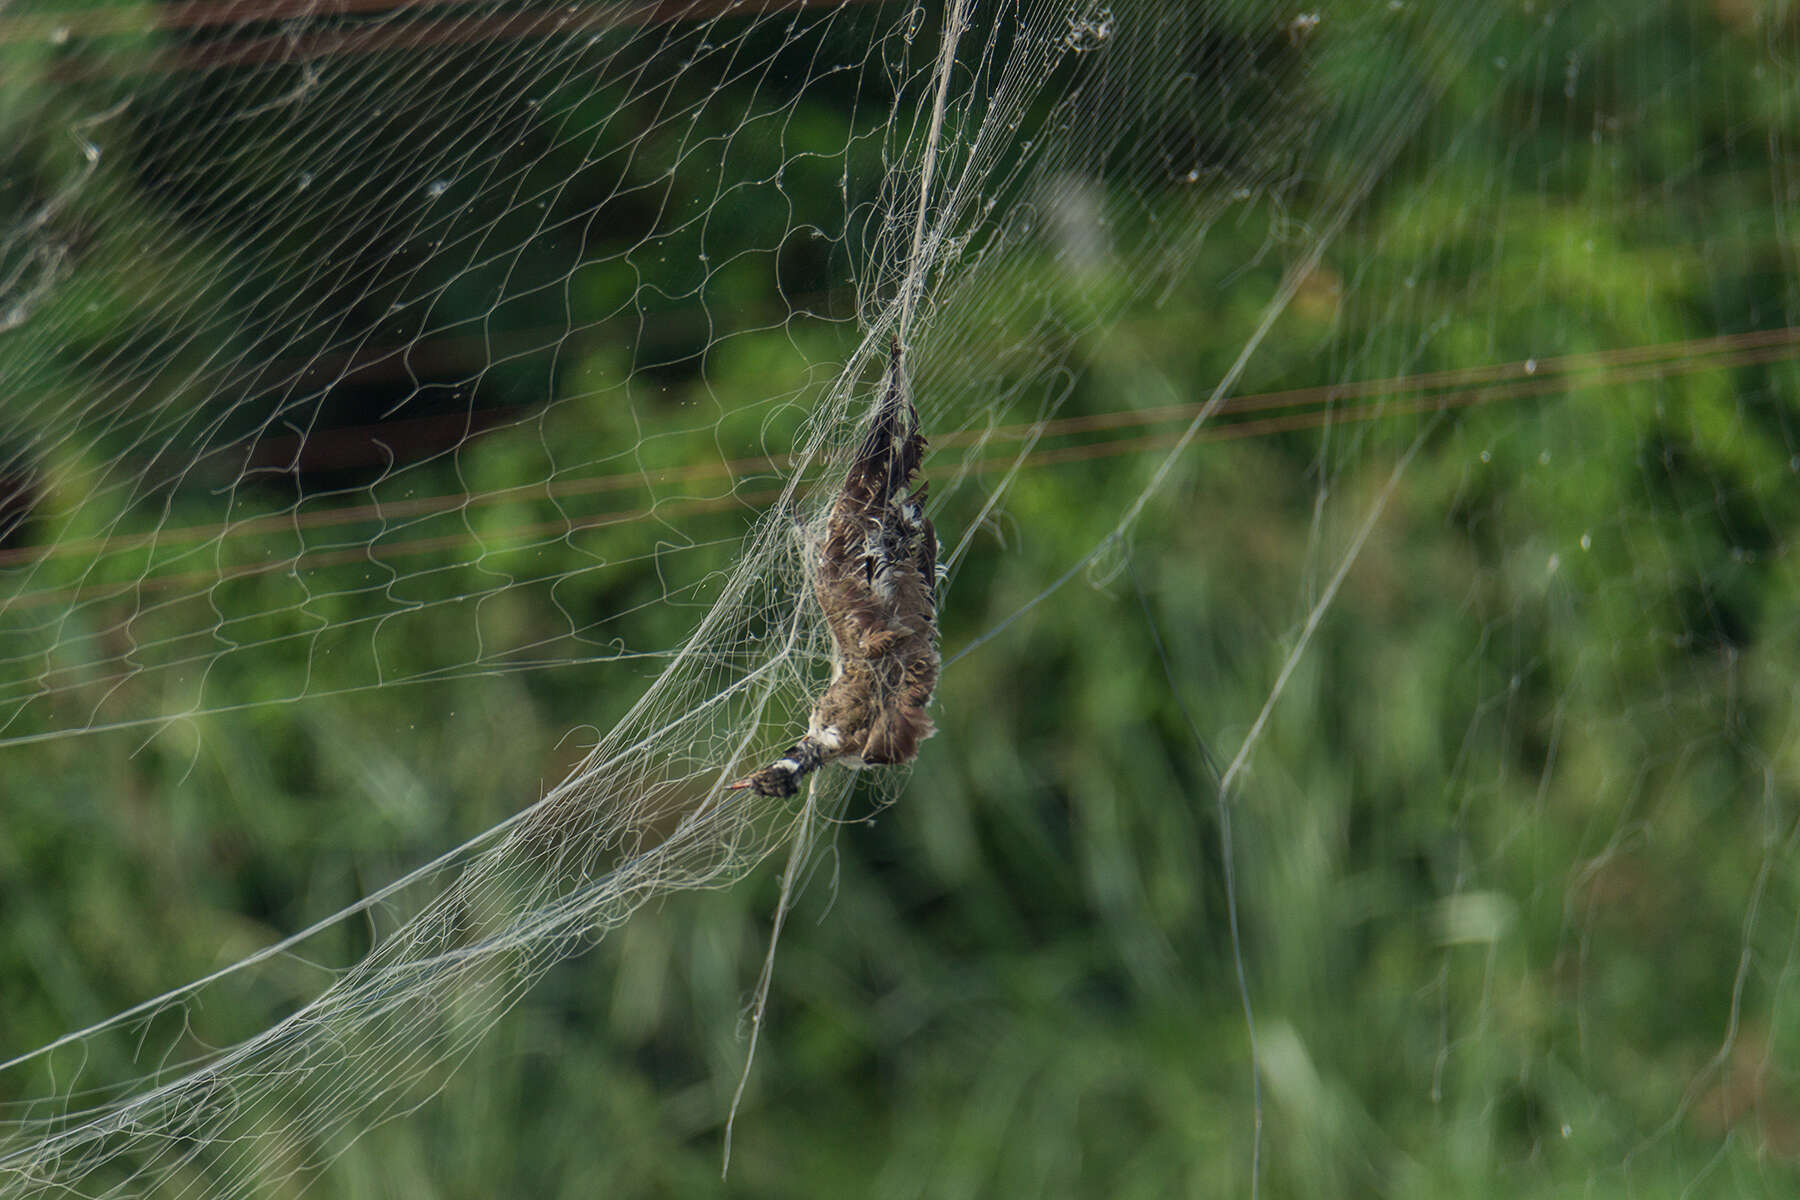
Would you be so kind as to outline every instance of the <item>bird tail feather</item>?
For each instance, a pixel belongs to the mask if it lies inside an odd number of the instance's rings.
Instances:
[[[877,408],[874,420],[856,455],[853,471],[864,475],[869,481],[877,507],[885,506],[894,495],[901,494],[918,470],[927,444],[918,427],[918,417],[906,390],[900,345],[896,336],[891,343],[891,355],[886,390]]]

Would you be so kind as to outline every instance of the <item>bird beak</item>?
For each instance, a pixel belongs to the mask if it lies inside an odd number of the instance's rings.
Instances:
[[[743,779],[728,785],[727,790],[741,790],[751,786],[751,780],[747,779]]]

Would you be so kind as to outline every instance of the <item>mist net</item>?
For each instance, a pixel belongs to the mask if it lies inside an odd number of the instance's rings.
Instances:
[[[400,1188],[667,1191],[711,1171],[745,1047],[737,1016],[767,925],[826,864],[840,911],[790,931],[792,992],[841,1015],[788,1063],[777,1024],[762,1040],[779,1085],[738,1118],[739,1171],[772,1195],[848,1161],[873,1194],[1149,1194],[1790,1193],[1800,1132],[1787,988],[1800,938],[1800,582],[1787,552],[1800,499],[1797,15],[1792,3],[1431,2],[695,0],[541,3],[236,0],[0,8],[0,895],[0,1194],[224,1196]],[[826,771],[794,802],[727,789],[797,736],[832,651],[809,581],[824,516],[880,386],[895,337],[926,429],[945,637],[938,726],[916,770]],[[789,858],[779,897],[678,898],[738,882],[777,850]],[[617,1048],[564,1075],[552,1060],[585,1037]]]

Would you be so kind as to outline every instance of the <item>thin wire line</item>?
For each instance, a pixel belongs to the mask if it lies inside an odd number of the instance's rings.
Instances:
[[[1786,360],[1800,356],[1800,326],[1706,339],[1631,347],[1554,359],[1516,361],[1490,366],[1226,398],[1214,416],[1314,405],[1323,407],[1283,417],[1215,424],[1198,432],[1194,441],[1224,441],[1446,407],[1458,407]],[[173,527],[119,537],[87,538],[52,545],[0,551],[0,569],[66,556],[85,558],[142,547],[442,514],[533,498],[557,499],[623,490],[658,483],[735,479],[791,470],[797,456],[785,453],[739,458],[710,464],[628,472],[496,489],[474,495],[460,493],[269,515],[238,522]],[[1125,410],[941,434],[932,439],[937,451],[1030,437],[1049,438],[1190,419],[1207,404],[1206,400],[1175,405]],[[1132,441],[1095,441],[1087,446],[1042,448],[1025,456],[1029,465],[1047,465],[1166,448],[1176,441],[1174,435],[1155,435]],[[1409,392],[1452,383],[1473,384],[1491,380],[1506,381],[1492,388],[1418,396],[1402,407],[1383,407],[1379,402]],[[991,461],[950,467],[946,479],[995,470]],[[1635,369],[1582,380],[1569,377],[1617,365],[1633,365]],[[1353,407],[1339,403],[1353,398],[1366,401]]]
[[[1323,592],[1313,606],[1253,724],[1221,778],[1221,791],[1228,793],[1237,776],[1247,764],[1250,752],[1257,743],[1287,683],[1349,572],[1360,556],[1361,550],[1397,489],[1401,479],[1419,449],[1442,418],[1441,413],[1421,431],[1397,462],[1347,549]]]
[[[9,608],[39,607],[58,601],[68,604],[107,598],[137,602],[147,593],[172,590],[184,584],[202,588],[187,599],[200,598],[217,583],[283,569],[315,568],[351,562],[384,561],[389,554],[419,553],[467,543],[467,534],[386,545],[378,557],[368,546],[283,559],[241,567],[222,576],[217,570],[143,579],[134,582],[24,593],[7,602]],[[1190,442],[1210,442],[1296,430],[1330,422],[1362,421],[1423,411],[1435,411],[1556,390],[1566,381],[1527,377],[1505,387],[1418,398],[1398,407],[1363,406],[1346,412],[1331,410],[1215,426],[1200,431]],[[491,537],[537,533],[570,533],[657,516],[696,514],[772,502],[783,493],[772,489],[746,495],[665,501],[656,506],[487,533]],[[1031,456],[1031,466],[1046,466],[1167,449],[1186,435],[1168,434],[1145,438],[1107,441],[1040,452]],[[1792,355],[1774,353],[1783,344],[1777,335],[1794,331],[1768,331],[1765,349],[1722,358],[1649,365],[1573,386],[1588,387],[1662,376],[1672,366],[1687,371],[1771,361]],[[1041,592],[944,660],[946,669],[1000,635],[1092,563],[1116,541],[1110,536],[1073,564]],[[997,459],[964,465],[944,476],[949,480],[1015,465],[1012,459]],[[1613,352],[1619,361],[1648,357],[1651,346]],[[1466,377],[1467,372],[1441,373],[1437,378]],[[170,718],[158,717],[140,723],[158,723]],[[1721,345],[1730,339],[1708,339]],[[60,736],[64,730],[41,736]]]
[[[1399,404],[1366,404],[1346,409],[1326,408],[1279,417],[1215,424],[1202,429],[1033,450],[1022,462],[1012,457],[982,459],[935,473],[947,483],[1017,466],[1041,468],[1297,431],[1324,426],[1444,411],[1507,400],[1790,359],[1800,350],[1798,343],[1699,360],[1649,364],[1589,380],[1523,378],[1508,386],[1416,397]],[[138,601],[143,595],[194,587],[189,598],[201,597],[216,585],[282,571],[310,570],[357,563],[383,563],[395,558],[470,545],[470,534],[459,533],[387,543],[372,542],[339,550],[308,552],[232,567],[77,587],[18,592],[0,602],[7,611],[109,599]],[[560,537],[655,518],[716,513],[740,508],[748,512],[779,499],[787,489],[765,489],[756,492],[704,498],[670,498],[648,506],[482,531],[484,540],[554,535]],[[1025,605],[946,661],[946,667],[986,642],[1053,593],[1096,558],[1112,541],[1111,536]],[[721,476],[732,468],[766,464],[776,468],[786,455],[676,471],[691,480]],[[642,480],[642,472],[580,481],[581,491],[602,491]],[[94,556],[114,550],[111,541],[98,545],[59,547],[28,562],[70,554]],[[245,523],[263,530],[290,530],[298,522],[276,516]],[[483,502],[524,491],[537,496],[564,494],[529,485],[475,498]],[[133,535],[130,548],[160,539],[159,534]],[[471,507],[472,498],[458,497],[441,512]],[[357,519],[366,519],[370,506],[359,506]],[[213,526],[214,536],[223,536],[223,527]]]

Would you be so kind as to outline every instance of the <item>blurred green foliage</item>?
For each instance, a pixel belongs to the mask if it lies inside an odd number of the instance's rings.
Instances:
[[[727,1191],[748,1196],[1248,1195],[1254,1144],[1266,1196],[1791,1195],[1800,1178],[1800,1088],[1788,1063],[1800,880],[1795,864],[1800,583],[1787,552],[1800,506],[1800,368],[1784,357],[1697,361],[1664,371],[1601,363],[1538,391],[1479,381],[1451,408],[1379,396],[1285,431],[1201,439],[1181,457],[1125,543],[1039,603],[1048,585],[1108,537],[1162,451],[1085,456],[1021,471],[955,571],[945,602],[941,725],[894,807],[864,789],[822,853],[785,936]],[[263,110],[271,86],[254,71],[131,77],[128,134],[54,218],[76,266],[32,304],[55,344],[10,351],[7,435],[27,450],[39,502],[17,545],[107,544],[34,564],[1,620],[10,670],[0,862],[0,1058],[52,1040],[326,916],[531,802],[625,711],[707,606],[857,329],[849,279],[879,292],[870,221],[896,188],[883,57],[867,52],[874,9],[807,42],[768,27],[726,56],[670,36],[631,73],[493,96],[486,123],[441,129],[438,106],[471,80],[378,55],[345,67],[330,107]],[[1301,285],[1236,390],[1245,393],[1520,363],[1795,326],[1793,13],[1782,5],[1507,5],[1475,54],[1437,58],[1428,37],[1333,54],[1330,22],[1247,54],[1222,32],[1213,58],[1282,130],[1305,129],[1324,93],[1416,86],[1435,97]],[[316,1183],[327,1196],[709,1195],[778,878],[767,868],[733,891],[671,896],[544,980],[423,1110],[367,1131]],[[1139,299],[1129,262],[1080,274],[1049,238],[989,277],[990,343],[995,374],[1069,364],[1059,418],[1201,399],[1229,369],[1308,241],[1266,207],[1218,223],[1166,293]],[[252,456],[162,471],[138,439],[146,413],[188,412],[214,445],[364,424],[402,401],[404,418],[484,413],[494,427],[407,462],[258,469]],[[1260,178],[1296,143],[1213,99],[1140,123],[1097,177],[1107,209],[1146,223],[1183,205],[1175,152]],[[0,104],[11,206],[30,214],[86,168],[50,130],[70,123],[46,57],[5,45],[19,103]],[[302,411],[239,402],[285,362],[323,362],[347,327],[401,351]],[[208,1038],[246,1037],[315,994],[328,975],[298,959],[267,971],[240,1011],[205,1011]],[[935,455],[946,544],[961,540],[985,495],[950,483],[966,442]],[[421,193],[394,147],[518,172],[499,188],[470,170]],[[1360,168],[1327,145],[1283,195],[1296,208]],[[354,497],[390,508],[444,494],[480,502],[314,525],[303,519]],[[1231,795],[1228,865],[1217,783],[1281,680],[1281,694]],[[124,1081],[147,1070],[128,1038],[93,1043],[90,1075]],[[476,368],[408,357],[427,331],[474,339]],[[0,1077],[9,1105],[63,1087],[44,1063]],[[1374,506],[1382,513],[1308,640],[1306,623]],[[130,538],[222,521],[255,524],[256,538]],[[592,474],[630,480],[574,499],[550,485]],[[352,922],[326,949],[349,962],[371,935]],[[1098,335],[1078,314],[1129,303]],[[161,601],[146,581],[203,579]],[[11,272],[44,244],[9,242]],[[228,126],[242,154],[207,151]]]

